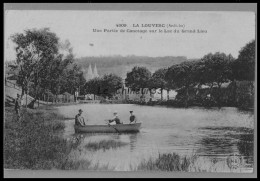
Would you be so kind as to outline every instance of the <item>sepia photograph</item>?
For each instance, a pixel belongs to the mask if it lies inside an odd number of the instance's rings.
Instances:
[[[39,10],[4,9],[4,121],[3,125],[4,159],[3,163],[5,171],[82,171],[118,173],[122,171],[130,173],[138,172],[145,173],[153,172],[162,173],[190,173],[251,174],[255,173],[256,155],[256,60],[256,14],[252,11],[118,11],[92,10]]]

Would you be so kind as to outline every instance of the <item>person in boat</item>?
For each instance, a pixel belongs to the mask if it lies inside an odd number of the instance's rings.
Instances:
[[[75,125],[80,126],[86,126],[86,124],[83,117],[82,116],[82,112],[84,112],[80,109],[79,108],[79,112],[75,117]]]
[[[109,119],[109,124],[112,125],[118,124],[122,124],[119,118],[118,119],[118,115],[117,112],[114,112],[114,118],[110,120]]]
[[[130,111],[130,124],[132,124],[136,123],[137,119],[135,115],[134,116],[133,111]]]

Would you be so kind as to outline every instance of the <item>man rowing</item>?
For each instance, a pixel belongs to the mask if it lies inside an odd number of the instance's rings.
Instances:
[[[86,126],[86,124],[83,117],[82,116],[82,112],[84,112],[80,109],[79,108],[79,112],[75,117],[75,125],[80,126]]]
[[[118,119],[118,115],[117,112],[114,112],[114,118],[110,120],[107,121],[109,121],[109,125],[122,124],[124,123],[121,123],[119,117]]]

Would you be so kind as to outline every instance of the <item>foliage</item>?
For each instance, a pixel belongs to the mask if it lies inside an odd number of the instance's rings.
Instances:
[[[175,85],[174,87],[178,88],[194,86],[196,83],[194,80],[194,75],[193,77],[194,71],[194,66],[196,62],[194,61],[188,62],[190,61],[187,61],[180,64],[174,65],[169,68],[166,74],[166,79],[172,86]]]
[[[204,70],[202,74],[201,73],[202,80],[204,83],[213,85],[214,84],[219,86],[220,87],[222,83],[228,82],[232,79],[232,75],[231,62],[235,59],[230,55],[225,55],[227,54],[217,52],[217,53],[214,54],[210,53],[204,56],[201,60],[204,65]]]
[[[16,60],[18,72],[18,79],[17,83],[22,87],[23,92],[22,94],[28,90],[29,86],[32,88],[30,93],[36,98],[34,99],[39,99],[39,96],[49,90],[56,95],[60,93],[65,91],[69,92],[73,94],[77,87],[85,81],[82,74],[79,70],[76,65],[73,65],[73,61],[74,57],[72,51],[73,50],[69,41],[61,42],[55,33],[51,32],[48,28],[38,29],[40,30],[35,29],[27,30],[23,33],[17,33],[11,36],[13,41],[16,45]]]
[[[115,94],[116,91],[122,87],[122,78],[114,74],[106,74],[102,77],[90,79],[88,82],[87,81],[84,87],[86,93],[98,95],[105,97],[107,96],[110,97]]]
[[[18,77],[19,75],[18,84],[22,85],[23,92],[27,91],[29,82],[33,82],[36,89],[39,84],[40,80],[39,76],[39,72],[42,67],[44,61],[48,61],[51,59],[53,59],[58,52],[58,43],[59,39],[56,34],[51,32],[46,28],[38,30],[34,29],[30,30],[25,30],[25,34],[21,33],[17,33],[11,36],[12,40],[16,45],[16,61],[18,65],[19,72]]]
[[[102,77],[101,88],[101,95],[106,96],[107,96],[111,97],[118,89],[122,88],[123,82],[122,83],[122,78],[114,74],[107,74]]]
[[[229,82],[233,80],[233,76],[232,72],[231,65],[234,60],[234,58],[230,55],[226,55],[226,54],[218,52],[214,54],[210,53],[206,55],[201,59],[201,63],[205,66],[199,70],[204,71],[200,73],[202,83],[203,83],[210,86],[210,94],[212,94],[213,87],[216,85],[218,89],[218,93],[216,97],[216,100],[220,107],[220,105],[221,89],[221,85],[224,83]]]
[[[254,81],[255,79],[255,40],[252,40],[252,41],[248,43],[239,51],[239,55],[237,60],[233,62],[232,67],[234,74],[234,78],[237,80],[243,80]]]
[[[186,90],[186,97],[185,103],[186,107],[188,106],[189,96],[189,89],[193,87],[197,84],[195,77],[194,77],[196,61],[188,61],[180,64],[174,65],[169,68],[168,69],[168,70],[165,77],[167,82],[173,87],[175,87],[179,89],[183,89],[182,88]]]
[[[94,79],[89,79],[91,80],[87,81],[84,87],[86,93],[91,94],[99,95],[99,94],[101,91],[101,87],[102,79],[100,78],[92,78]]]
[[[131,88],[133,90],[137,90],[141,88],[146,88],[148,87],[148,83],[151,77],[151,72],[145,67],[139,67],[135,66],[132,70],[132,71],[127,73],[127,76],[125,80],[126,86]]]
[[[152,76],[149,81],[148,86],[151,89],[155,89],[160,88],[161,90],[161,99],[163,99],[163,89],[169,89],[169,85],[165,78],[165,77],[167,70],[166,68],[162,68],[157,70],[152,74]]]

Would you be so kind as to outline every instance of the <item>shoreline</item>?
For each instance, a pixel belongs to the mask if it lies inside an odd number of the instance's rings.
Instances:
[[[223,108],[228,107],[236,108],[243,111],[249,111],[254,112],[255,107],[251,108],[242,108],[237,106],[231,105],[224,105],[220,106],[220,107],[216,105],[212,106],[205,106],[193,104],[186,107],[184,105],[176,104],[178,103],[173,104],[171,103],[175,101],[174,100],[162,101],[161,100],[148,102],[135,101],[119,100],[110,100],[106,101],[102,101],[98,104],[131,104],[147,106],[157,106],[171,108],[192,108],[197,107],[195,108],[210,109],[219,109]]]

